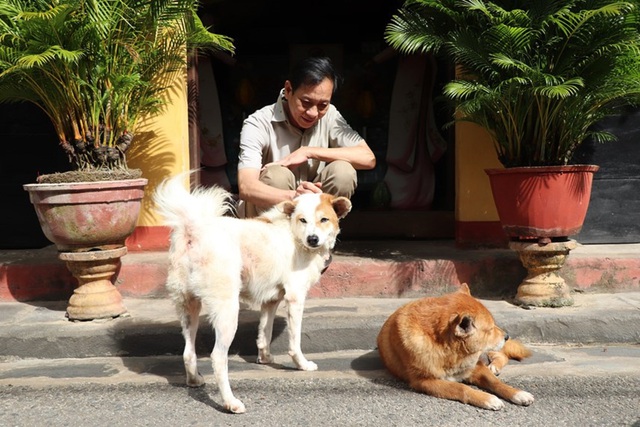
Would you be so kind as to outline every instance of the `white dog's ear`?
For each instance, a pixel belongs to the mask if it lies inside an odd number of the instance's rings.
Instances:
[[[337,197],[332,200],[332,204],[333,208],[339,219],[343,218],[349,213],[352,208],[352,204],[348,198],[344,197]]]
[[[291,217],[296,207],[296,202],[292,201],[286,201],[282,203],[282,209],[283,213],[289,217]]]

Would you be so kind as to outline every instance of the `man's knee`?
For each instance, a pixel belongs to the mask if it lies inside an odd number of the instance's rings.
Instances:
[[[357,172],[355,169],[349,162],[341,160],[337,160],[326,165],[319,175],[319,181],[322,182],[324,192],[339,196],[344,196],[349,198],[354,194],[357,184]]]
[[[260,181],[272,187],[287,190],[292,190],[296,188],[296,180],[292,171],[285,167],[278,165],[269,165],[260,172]]]
[[[263,183],[272,187],[285,190],[292,190],[296,188],[296,182],[294,174],[287,168],[279,165],[271,165],[264,168],[260,173],[259,180]],[[250,202],[246,201],[241,204],[238,210],[238,215],[243,218],[251,218],[259,215],[270,208],[270,206],[264,207],[257,206]]]

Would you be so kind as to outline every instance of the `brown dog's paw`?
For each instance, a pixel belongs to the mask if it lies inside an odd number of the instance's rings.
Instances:
[[[500,374],[501,370],[501,368],[492,363],[488,365],[488,367],[493,374],[497,376]]]
[[[524,406],[528,406],[530,405],[534,402],[534,398],[533,395],[525,391],[519,390],[511,399],[511,401],[516,404]]]
[[[503,409],[505,405],[503,401],[499,398],[493,395],[489,395],[488,399],[483,407],[486,409],[493,410],[495,411]]]
[[[487,357],[489,362],[488,367],[493,374],[497,376],[499,375],[503,368],[507,365],[509,361],[508,357],[504,354],[498,351],[491,351],[493,352],[488,352]]]

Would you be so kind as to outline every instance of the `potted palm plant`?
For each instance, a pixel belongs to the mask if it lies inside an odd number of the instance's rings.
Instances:
[[[491,137],[499,160],[505,168],[487,170],[502,227],[512,240],[536,240],[542,243],[564,239],[580,231],[587,211],[593,175],[598,165],[571,165],[575,150],[589,138],[601,143],[615,140],[615,134],[594,130],[593,125],[608,116],[620,113],[626,107],[635,105],[640,97],[640,3],[636,1],[594,0],[560,0],[538,1],[506,0],[407,0],[386,28],[386,40],[393,47],[405,53],[428,52],[443,55],[457,66],[457,77],[444,87],[444,97],[455,104],[455,120],[472,122],[487,130]]]
[[[197,14],[198,0],[3,0],[0,4],[0,102],[31,102],[47,115],[70,162],[70,171],[39,176],[36,183],[24,185],[35,208],[45,236],[54,243],[81,284],[99,275],[102,284],[109,283],[99,265],[111,262],[110,274],[114,273],[120,256],[126,253],[125,240],[135,229],[146,182],[140,170],[128,168],[126,154],[131,144],[136,144],[136,128],[140,120],[161,112],[166,103],[166,91],[182,76],[186,76],[187,52],[204,48],[233,50],[232,40],[205,29]],[[95,318],[97,313],[85,313],[78,309],[77,318]],[[86,299],[86,295],[78,295],[78,300]]]
[[[36,184],[25,185],[36,208],[45,235],[64,251],[85,250],[103,246],[120,246],[135,226],[146,179],[141,177],[141,170],[127,167],[126,152],[136,140],[136,126],[141,119],[160,112],[165,104],[164,92],[185,69],[188,47],[232,50],[232,43],[228,38],[208,32],[197,16],[198,0],[6,0],[0,6],[0,102],[31,102],[47,115],[70,162],[70,171],[39,176]],[[69,206],[78,205],[86,194],[95,202],[101,201],[96,213],[72,214]],[[113,203],[111,195],[120,195],[124,189],[123,202]],[[82,231],[79,223],[86,219],[89,230]],[[93,195],[91,187],[97,187],[101,195]]]

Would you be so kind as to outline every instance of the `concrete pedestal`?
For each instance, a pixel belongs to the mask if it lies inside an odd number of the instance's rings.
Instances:
[[[556,307],[572,305],[573,301],[569,288],[563,278],[558,274],[558,270],[562,267],[570,251],[578,246],[574,239],[563,242],[551,242],[543,245],[536,242],[526,242],[514,241],[509,243],[509,247],[517,252],[523,265],[529,272],[518,288],[515,302],[520,305]]]
[[[69,300],[67,311],[67,317],[71,320],[88,320],[114,318],[127,313],[122,300],[122,296],[111,280],[119,268],[121,263],[120,258],[128,252],[126,246],[117,249],[83,252],[61,252],[58,257],[66,263],[67,267],[78,281],[78,286]]]

